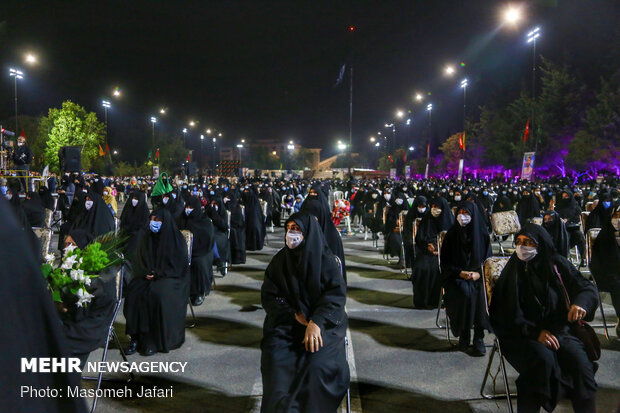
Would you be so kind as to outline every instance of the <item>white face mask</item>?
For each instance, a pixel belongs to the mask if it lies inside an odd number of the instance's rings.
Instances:
[[[302,240],[303,240],[303,236],[302,232],[298,231],[290,230],[286,232],[286,244],[289,249],[294,249],[301,244]]]
[[[106,196],[108,195],[108,191],[103,191],[103,195]]]
[[[18,146],[22,146],[25,144],[22,142],[18,142]]]
[[[466,214],[458,214],[457,216],[457,220],[461,226],[461,227],[465,227],[467,225],[471,222],[471,216]]]
[[[386,201],[389,201],[391,197],[391,194],[385,194],[384,197]]]
[[[431,213],[433,217],[437,217],[441,215],[442,209],[438,208],[431,208]]]
[[[378,195],[378,194],[375,193],[370,196],[374,199],[376,199]]]
[[[176,193],[173,193],[171,194],[173,199],[176,199]]]
[[[421,214],[425,212],[426,211],[426,207],[418,207],[417,209],[420,214],[421,212]]]
[[[6,194],[6,196],[7,200],[11,200],[12,198],[12,194]]]
[[[620,218],[612,218],[611,220],[612,226],[616,229],[614,230],[620,231]]]
[[[139,200],[137,199],[132,199],[132,201],[131,201],[133,206],[136,207],[139,202]]]
[[[519,259],[523,261],[527,262],[533,259],[537,254],[537,248],[535,247],[526,246],[522,245],[520,245],[516,247],[516,253]]]
[[[395,202],[397,205],[401,205],[403,204],[403,200],[400,198],[399,198],[395,200]]]
[[[185,211],[186,215],[188,216],[192,213],[194,209],[192,208],[186,208]]]
[[[454,200],[457,201],[459,201],[463,198],[459,195],[455,195],[457,196],[454,196]]]
[[[168,197],[164,197],[163,199],[162,197],[162,201],[165,206],[168,202],[169,200],[169,198]]]
[[[94,202],[92,200],[89,200],[85,201],[85,206],[86,210],[90,210],[92,207]]]

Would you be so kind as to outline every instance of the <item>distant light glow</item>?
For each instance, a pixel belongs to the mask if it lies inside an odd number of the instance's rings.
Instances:
[[[189,124],[190,127],[194,127],[196,124],[196,122],[192,121],[190,121]]]
[[[218,137],[222,137],[224,135],[222,133],[218,133]]]
[[[10,77],[14,77],[17,79],[23,79],[24,75],[22,71],[15,69],[11,68],[10,67],[9,72]]]
[[[432,103],[429,103],[427,106],[427,111],[431,111],[433,107]]]
[[[540,37],[540,29],[541,28],[537,27],[536,28],[529,32],[527,36],[527,42],[530,43]]]
[[[102,101],[102,106],[105,108],[111,108],[111,105],[109,101],[105,100]]]
[[[415,99],[418,101],[422,101],[423,99],[423,98],[422,94],[418,93],[415,95]]]
[[[211,134],[212,132],[212,131],[210,128],[206,130],[206,132],[207,134]]]
[[[243,144],[237,144],[236,147],[239,148],[243,148]]]
[[[396,117],[399,118],[403,118],[405,114],[402,110],[398,110],[396,113]]]
[[[204,135],[201,134],[200,137],[201,140],[204,140]]]
[[[182,132],[185,134],[188,132],[187,128],[183,128]]]
[[[150,120],[152,123],[156,123],[157,122],[157,118],[152,116],[150,119]]]
[[[415,150],[414,146],[410,146],[408,149],[410,150],[408,151],[414,151]]]
[[[377,139],[373,136],[370,137],[370,142],[373,142],[373,144],[376,140]]]
[[[375,145],[377,147],[381,146],[380,145],[380,142],[376,142]]]
[[[522,13],[520,7],[510,6],[505,10],[503,17],[504,22],[511,25],[516,25],[522,18]]]
[[[449,65],[445,67],[444,71],[447,76],[452,76],[455,72],[456,70],[453,65]]]
[[[166,113],[166,108],[161,108],[159,112],[161,113],[159,114],[165,115]]]
[[[31,64],[36,64],[37,62],[37,58],[34,54],[30,53],[28,53],[25,55],[25,59],[26,63]]]
[[[356,29],[355,28],[354,26],[350,26],[349,29],[350,32],[352,32]]]
[[[276,151],[272,151],[272,155],[275,156],[277,155],[277,152]]]
[[[461,82],[460,87],[462,88],[466,88],[468,85],[468,81],[467,79],[463,79]]]
[[[119,97],[121,96],[121,91],[119,87],[115,87],[113,91],[113,96],[118,98]]]

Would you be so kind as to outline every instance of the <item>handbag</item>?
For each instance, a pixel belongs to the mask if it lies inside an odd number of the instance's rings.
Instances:
[[[600,342],[593,328],[584,320],[578,320],[571,323],[570,328],[571,333],[579,339],[583,343],[587,355],[590,361],[596,361],[600,359],[601,353],[601,347]],[[554,270],[558,278],[564,297],[566,305],[568,311],[570,311],[570,299],[560,274],[555,265],[554,266]]]

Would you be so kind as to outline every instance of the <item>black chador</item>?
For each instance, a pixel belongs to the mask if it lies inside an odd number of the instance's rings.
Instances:
[[[304,238],[301,244],[293,249],[285,246],[274,256],[265,273],[265,279],[261,290],[262,304],[266,312],[261,347],[261,368],[264,392],[261,412],[335,412],[344,396],[349,384],[349,371],[346,359],[344,343],[347,325],[347,318],[344,308],[346,300],[346,286],[335,258],[326,244],[320,226],[312,215],[301,212],[291,216],[287,222],[293,221],[301,228]],[[306,320],[314,322],[320,327],[324,346],[312,354],[306,350],[303,343],[306,327],[296,320],[295,313],[302,313]]]
[[[153,212],[153,216],[161,221],[161,228],[155,233],[151,228],[140,241],[133,266],[134,277],[127,287],[124,309],[124,314],[127,321],[126,331],[132,338],[132,346],[138,346],[140,351],[149,354],[156,352],[166,352],[181,346],[185,338],[185,321],[189,292],[189,278],[187,245],[168,210],[160,209]],[[147,279],[151,274],[153,279]]]

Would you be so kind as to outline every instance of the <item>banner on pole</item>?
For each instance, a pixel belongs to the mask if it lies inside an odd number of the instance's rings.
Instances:
[[[153,165],[153,179],[157,179],[159,178],[160,170],[159,166],[155,165],[154,167]]]
[[[463,177],[464,163],[464,159],[460,159],[459,161],[458,174],[458,180],[461,181]]]
[[[391,168],[390,171],[390,177],[391,179],[395,179],[396,175],[396,168]]]
[[[425,179],[428,179],[429,171],[429,165],[427,162],[425,170]]]
[[[411,174],[411,166],[409,165],[408,164],[405,168],[405,178],[408,179],[410,178]]]
[[[535,152],[525,152],[524,154],[522,168],[521,176],[521,180],[531,180],[533,176],[534,167],[535,159]]]

